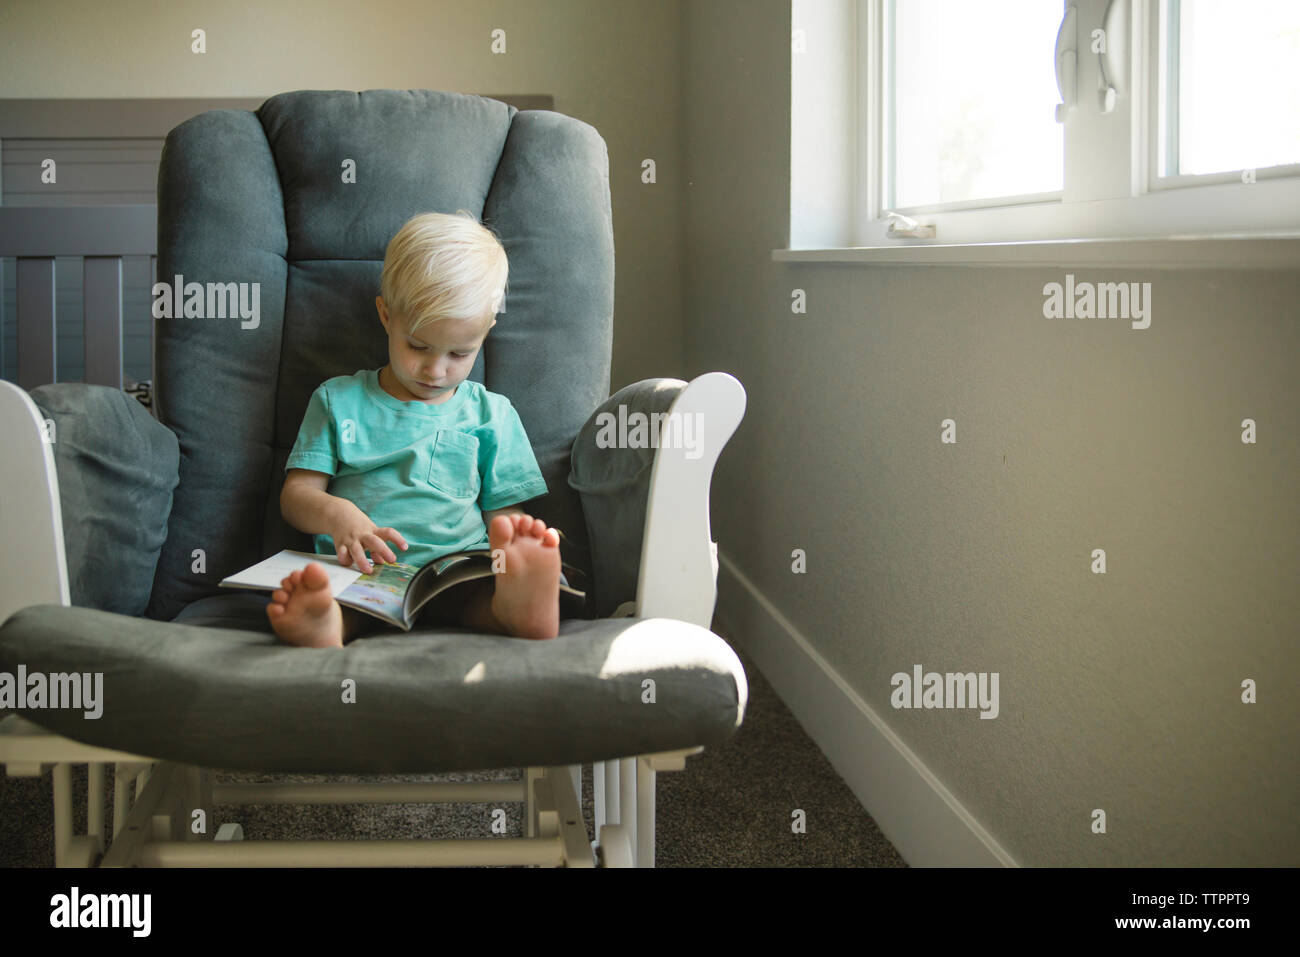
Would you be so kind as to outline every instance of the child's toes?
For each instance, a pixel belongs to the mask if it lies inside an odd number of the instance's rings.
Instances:
[[[517,525],[513,520],[513,516],[505,515],[499,515],[493,519],[488,529],[490,544],[492,548],[502,547],[510,543],[515,537],[517,533]]]

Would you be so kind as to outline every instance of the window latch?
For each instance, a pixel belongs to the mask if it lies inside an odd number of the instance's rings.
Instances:
[[[1110,0],[1103,18],[1102,30],[1093,32],[1093,48],[1097,51],[1100,62],[1100,89],[1097,93],[1102,114],[1114,111],[1116,95],[1124,93],[1124,70],[1126,61],[1128,0]]]
[[[932,224],[922,224],[915,220],[895,212],[889,212],[886,217],[889,222],[886,235],[890,238],[936,238],[936,227]]]

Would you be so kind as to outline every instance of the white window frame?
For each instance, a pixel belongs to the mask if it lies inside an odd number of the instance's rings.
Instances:
[[[1019,262],[1053,261],[1060,249],[1093,244],[1086,254],[1099,261],[1136,264],[1135,243],[1171,266],[1234,260],[1243,265],[1285,265],[1300,257],[1300,165],[1258,171],[1255,183],[1242,183],[1240,172],[1161,178],[1156,168],[1159,79],[1149,64],[1158,64],[1160,0],[1127,0],[1128,78],[1111,114],[1101,113],[1096,94],[1099,77],[1098,56],[1089,52],[1090,31],[1101,24],[1109,0],[1062,0],[1062,14],[1071,3],[1078,8],[1078,105],[1066,116],[1064,187],[1059,198],[1019,197],[893,210],[937,227],[934,239],[890,238],[882,204],[884,117],[884,0],[832,0],[816,17],[839,17],[854,49],[833,49],[823,28],[817,60],[791,66],[824,72],[792,98],[792,110],[813,109],[798,97],[820,95],[838,80],[845,84],[844,95],[815,105],[818,111],[842,109],[841,119],[853,129],[846,154],[817,185],[794,179],[809,176],[810,163],[792,162],[791,234],[801,248],[774,251],[774,259],[794,260],[991,263],[1005,258]],[[822,115],[814,124],[792,119],[794,134],[807,137],[831,126]],[[838,199],[847,214],[823,226],[817,218]],[[1187,239],[1213,243],[1188,252]],[[1284,241],[1283,246],[1261,246],[1263,239]],[[811,148],[792,143],[792,155]],[[1005,248],[1033,244],[1038,250]]]

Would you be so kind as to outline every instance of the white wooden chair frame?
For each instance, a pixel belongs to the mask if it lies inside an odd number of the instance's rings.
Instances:
[[[497,865],[654,867],[655,774],[684,769],[685,757],[703,751],[703,746],[593,763],[595,841],[589,838],[581,812],[582,765],[525,768],[521,780],[477,783],[429,783],[215,784],[204,769],[84,744],[47,731],[18,715],[0,720],[0,761],[10,776],[37,776],[53,768],[55,866],[440,866]],[[702,455],[688,460],[684,447],[657,448],[650,483],[636,601],[622,605],[613,617],[673,618],[709,628],[716,600],[717,557],[709,519],[709,493],[714,465],[745,413],[745,391],[734,377],[717,371],[693,379],[670,406],[669,415],[700,415]],[[0,433],[7,453],[0,461],[0,530],[0,624],[21,607],[43,603],[70,604],[57,473],[39,410],[24,390],[0,380]],[[191,834],[190,810],[240,804],[447,803],[456,802],[524,802],[526,837],[457,840],[307,841],[244,841],[239,824],[222,824],[213,836]],[[75,834],[72,816],[71,765],[88,764],[88,816],[85,834]],[[106,853],[103,790],[106,765],[114,765],[113,840]],[[741,687],[741,709],[748,689]]]

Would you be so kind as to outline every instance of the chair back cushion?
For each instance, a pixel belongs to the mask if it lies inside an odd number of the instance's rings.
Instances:
[[[179,481],[146,615],[169,621],[192,601],[217,593],[220,579],[286,547],[311,551],[311,538],[285,523],[278,508],[285,464],[311,394],[326,379],[386,364],[387,339],[374,305],[387,243],[406,220],[420,212],[472,211],[501,238],[509,259],[508,296],[470,377],[513,401],[527,432],[550,492],[527,507],[567,536],[562,558],[581,570],[574,587],[590,583],[591,567],[579,497],[567,484],[573,440],[591,412],[608,396],[613,306],[614,256],[606,145],[594,127],[560,113],[518,109],[496,100],[445,91],[302,91],[271,97],[256,111],[219,110],[200,114],[171,131],[163,148],[158,185],[158,282],[181,286],[180,315],[155,319],[155,397],[157,418],[175,432],[180,446]],[[242,295],[240,315],[222,307]]]

